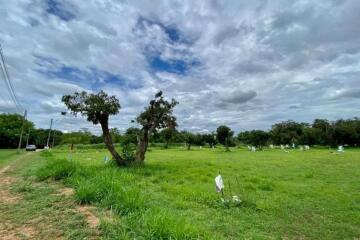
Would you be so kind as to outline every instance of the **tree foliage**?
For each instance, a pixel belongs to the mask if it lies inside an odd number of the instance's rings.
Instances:
[[[90,93],[90,94],[84,91],[82,92],[76,92],[72,95],[63,95],[62,100],[69,110],[75,115],[80,114],[85,117],[94,124],[100,124],[102,129],[104,142],[109,151],[118,165],[126,165],[127,163],[117,152],[114,147],[111,135],[109,130],[108,123],[110,115],[116,115],[119,111],[121,107],[118,99],[114,96],[109,96],[102,90],[96,94]]]
[[[217,142],[216,138],[216,134],[212,133],[213,134],[203,134],[202,137],[203,141],[208,144],[210,148],[214,147],[215,146]]]
[[[238,140],[241,142],[255,146],[259,148],[261,148],[266,145],[270,138],[270,134],[267,132],[260,130],[251,130],[253,131],[248,131],[242,132],[238,134]]]
[[[162,138],[165,143],[165,148],[168,148],[169,147],[169,143],[172,141],[176,134],[176,129],[174,128],[167,128],[163,129],[160,133],[161,138]]]
[[[0,147],[3,148],[15,148],[18,146],[21,129],[23,122],[23,116],[16,114],[0,114]],[[24,126],[24,134],[26,134],[30,129],[30,131],[34,131],[34,124],[26,119]],[[23,140],[22,145],[24,145],[27,137],[23,137]]]
[[[184,138],[185,143],[187,147],[187,150],[190,150],[192,145],[195,144],[197,139],[195,134],[190,132],[184,131],[183,130],[182,134]]]
[[[216,131],[216,135],[217,139],[219,142],[220,143],[226,147],[226,150],[229,150],[229,146],[231,139],[232,138],[234,133],[228,126],[222,125],[218,127]]]
[[[144,161],[146,152],[148,147],[149,139],[154,132],[160,129],[169,128],[174,129],[177,125],[176,118],[173,114],[173,109],[178,103],[175,99],[171,99],[171,101],[166,101],[162,95],[162,91],[159,91],[155,96],[149,103],[149,104],[140,115],[136,118],[136,122],[142,126],[142,127],[138,136],[138,145],[135,158],[136,162],[141,164]]]

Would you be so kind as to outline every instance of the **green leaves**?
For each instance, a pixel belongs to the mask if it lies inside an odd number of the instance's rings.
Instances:
[[[82,92],[76,92],[72,95],[65,95],[62,97],[62,101],[75,116],[79,113],[87,117],[87,120],[92,122],[97,125],[101,121],[105,121],[109,119],[109,115],[116,115],[119,111],[121,107],[118,99],[114,96],[108,96],[105,92],[101,90],[101,91],[95,94],[91,93],[90,94],[84,91]]]
[[[144,112],[143,112],[135,119],[139,124],[143,126],[143,128],[151,131],[151,134],[155,129],[170,128],[174,128],[177,126],[176,119],[173,115],[173,109],[178,103],[174,98],[170,101],[165,100],[162,95],[161,91],[155,95],[155,98],[150,101],[149,106],[145,108]]]

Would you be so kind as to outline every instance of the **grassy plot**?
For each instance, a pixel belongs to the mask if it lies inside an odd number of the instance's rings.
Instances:
[[[135,168],[118,168],[109,164],[104,164],[103,159],[107,152],[100,150],[80,150],[70,156],[66,150],[53,151],[48,157],[48,164],[37,171],[37,177],[42,180],[47,179],[63,180],[65,184],[75,188],[75,198],[80,203],[93,204],[110,211],[114,216],[112,221],[101,221],[102,238],[109,239],[252,239],[294,238],[325,239],[351,239],[360,237],[360,150],[349,150],[342,154],[337,154],[327,150],[313,150],[302,152],[295,150],[288,153],[278,150],[268,150],[254,153],[236,148],[229,152],[220,149],[202,149],[188,150],[180,149],[154,149],[148,153],[145,167]],[[227,199],[237,194],[243,202],[239,205],[231,206],[224,205],[215,191],[214,178],[220,171],[224,179]]]

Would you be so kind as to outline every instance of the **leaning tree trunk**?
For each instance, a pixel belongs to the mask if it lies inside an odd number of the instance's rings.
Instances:
[[[191,144],[189,142],[187,145],[187,150],[190,150],[191,148]]]
[[[145,154],[147,150],[149,140],[148,137],[148,130],[143,130],[143,134],[139,136],[138,137],[138,144],[135,156],[135,163],[138,164],[143,164],[145,159]]]
[[[226,136],[225,141],[225,145],[226,151],[230,151],[228,144],[228,139]]]
[[[112,140],[108,127],[108,121],[104,120],[100,122],[101,128],[102,126],[103,136],[104,142],[106,146],[113,158],[119,166],[124,166],[128,163],[119,155],[114,147]]]

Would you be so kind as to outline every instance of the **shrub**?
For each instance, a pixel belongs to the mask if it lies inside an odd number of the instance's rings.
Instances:
[[[136,148],[134,144],[128,143],[130,144],[124,144],[122,148],[122,156],[126,161],[130,162],[134,162],[135,160],[135,148]]]

